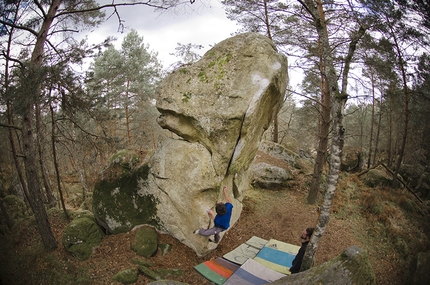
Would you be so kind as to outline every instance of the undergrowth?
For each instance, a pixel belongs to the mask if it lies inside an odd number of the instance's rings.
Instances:
[[[376,256],[389,256],[394,251],[398,256],[398,260],[401,266],[406,266],[412,256],[414,256],[419,252],[429,250],[428,236],[430,238],[430,228],[427,221],[429,217],[422,203],[417,200],[414,196],[405,189],[392,189],[387,187],[381,188],[370,188],[363,185],[356,175],[343,175],[339,181],[332,207],[332,211],[335,216],[342,219],[355,220],[365,220],[364,227],[356,227],[354,235],[365,245],[373,245],[367,246],[366,250],[373,253]]]

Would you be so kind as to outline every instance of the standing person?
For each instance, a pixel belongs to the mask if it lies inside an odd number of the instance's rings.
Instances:
[[[195,234],[199,234],[203,236],[209,236],[214,235],[214,240],[209,239],[210,242],[218,243],[220,239],[220,233],[226,230],[230,227],[230,221],[233,207],[232,202],[230,198],[227,193],[227,186],[224,186],[223,189],[224,195],[227,202],[225,203],[219,201],[216,205],[216,211],[217,215],[215,216],[212,210],[208,208],[207,212],[211,217],[214,221],[214,227],[207,229],[202,228],[193,232]]]
[[[302,245],[300,248],[298,253],[292,262],[292,266],[290,269],[291,274],[297,273],[301,270],[300,269],[305,252],[310,239],[313,233],[314,229],[315,228],[307,228],[302,232],[301,237],[302,241]]]

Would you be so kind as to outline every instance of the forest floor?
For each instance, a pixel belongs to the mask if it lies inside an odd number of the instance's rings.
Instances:
[[[139,258],[130,246],[135,232],[106,236],[88,260],[80,262],[66,252],[61,244],[62,231],[67,224],[60,214],[50,215],[51,226],[59,245],[53,252],[47,253],[43,250],[34,222],[13,232],[16,234],[1,241],[0,252],[3,260],[0,263],[3,284],[119,284],[111,279],[115,274],[124,269],[137,267],[130,261]],[[158,233],[159,243],[167,243],[172,245],[172,251],[163,256],[160,252],[147,260],[154,263],[154,268],[170,268],[181,269],[185,272],[183,276],[168,278],[192,285],[211,284],[208,280],[201,276],[193,267],[209,259],[222,256],[254,236],[266,239],[275,239],[300,246],[300,235],[304,228],[316,225],[318,217],[318,206],[306,204],[308,177],[302,175],[300,179],[296,179],[290,187],[279,191],[256,189],[248,189],[243,202],[243,210],[239,219],[226,233],[216,249],[207,256],[199,258],[192,250],[169,235]],[[384,237],[375,231],[375,223],[363,216],[357,197],[360,188],[347,185],[357,185],[355,178],[344,178],[341,182],[333,204],[330,222],[320,242],[316,255],[315,265],[318,265],[338,255],[349,246],[356,245],[367,251],[371,265],[375,273],[377,284],[401,284],[406,262],[404,255]],[[137,284],[147,284],[153,280],[140,273]],[[426,237],[422,235],[423,243],[428,243]],[[424,223],[429,220],[422,217]]]

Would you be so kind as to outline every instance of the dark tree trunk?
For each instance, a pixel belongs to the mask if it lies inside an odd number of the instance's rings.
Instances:
[[[409,95],[407,83],[406,72],[404,62],[396,36],[393,30],[391,30],[395,43],[395,47],[397,52],[399,65],[401,71],[402,77],[403,88],[404,102],[404,125],[401,146],[397,160],[393,177],[392,185],[393,189],[398,187],[398,180],[397,176],[399,172],[405,150],[406,143],[408,130],[409,116]]]
[[[49,178],[45,165],[45,158],[43,148],[43,144],[42,139],[43,137],[41,128],[40,109],[37,103],[36,106],[36,122],[37,140],[39,159],[40,169],[43,182],[47,201],[47,205],[51,208],[55,206],[56,204],[56,199],[54,194],[52,190],[51,183],[49,182]]]
[[[65,205],[63,194],[61,186],[61,182],[58,164],[57,161],[56,147],[55,140],[56,125],[55,122],[54,111],[52,105],[50,105],[51,115],[52,133],[51,137],[52,139],[52,143],[53,161],[55,169],[58,190],[60,197],[61,204],[67,220],[70,220],[70,218]]]
[[[4,219],[5,217],[6,224],[8,228],[8,229],[12,229],[12,228],[14,224],[12,220],[11,220],[6,208],[4,204],[2,199],[0,197],[0,204],[1,214],[2,212]]]
[[[33,107],[29,107],[23,119],[23,139],[25,158],[25,169],[29,190],[29,199],[30,205],[34,214],[36,223],[44,245],[45,249],[49,251],[53,250],[57,247],[57,243],[53,234],[51,228],[45,208],[39,182],[37,170],[37,161],[35,155],[33,132],[33,124],[32,120],[34,115]]]
[[[324,166],[326,162],[328,141],[329,134],[330,128],[330,113],[331,109],[330,100],[330,93],[328,89],[328,85],[326,81],[324,73],[325,73],[322,58],[320,55],[321,90],[321,115],[319,127],[318,144],[317,154],[315,159],[314,170],[311,184],[309,192],[307,199],[307,203],[312,204],[316,203],[318,199],[318,194],[320,190],[321,178]],[[321,10],[320,14],[324,15]]]
[[[371,77],[372,95],[372,105],[371,122],[370,135],[369,144],[368,157],[367,168],[369,168],[371,163],[372,151],[373,138],[374,120],[375,99],[375,86],[374,81],[373,70],[371,70]]]
[[[23,98],[23,107],[24,111],[22,128],[25,159],[25,171],[27,179],[27,183],[29,188],[29,201],[34,214],[38,229],[42,239],[45,249],[49,251],[57,248],[57,243],[52,232],[42,197],[37,170],[37,161],[35,155],[34,137],[33,130],[34,104],[39,96],[40,90],[39,70],[43,62],[44,46],[46,42],[48,33],[58,9],[63,0],[53,0],[41,26],[31,57],[28,76],[27,80],[33,85],[27,97]]]

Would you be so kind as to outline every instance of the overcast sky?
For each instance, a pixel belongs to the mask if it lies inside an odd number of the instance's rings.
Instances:
[[[186,44],[190,43],[204,46],[200,54],[202,55],[215,44],[231,36],[238,28],[235,23],[227,19],[221,4],[218,0],[201,0],[178,9],[161,13],[156,11],[152,8],[141,5],[137,6],[132,6],[117,8],[124,22],[126,28],[123,33],[118,32],[118,19],[114,14],[110,19],[88,35],[90,43],[94,43],[101,42],[109,36],[117,37],[115,45],[119,50],[124,36],[132,29],[137,30],[140,36],[143,36],[145,44],[149,44],[149,50],[158,52],[158,58],[165,68],[179,60],[170,54],[174,53],[177,43]],[[110,3],[112,0],[99,0],[98,3]],[[112,9],[106,9],[106,15],[108,16],[112,13]]]

